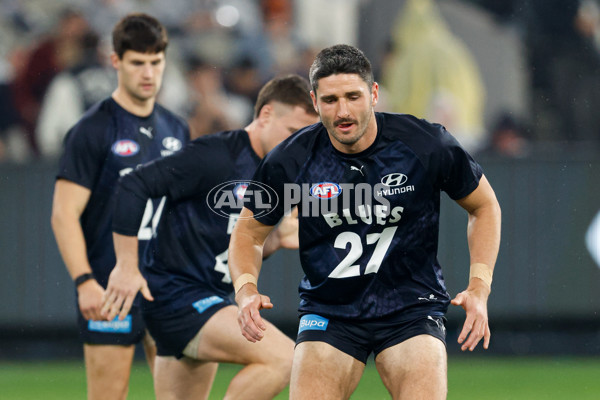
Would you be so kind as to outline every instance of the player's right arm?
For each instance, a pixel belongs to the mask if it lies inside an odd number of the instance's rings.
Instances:
[[[115,250],[116,264],[110,275],[102,308],[102,315],[109,320],[118,315],[122,320],[128,313],[139,290],[147,300],[154,300],[138,265],[138,241],[137,234],[142,221],[146,204],[148,199],[166,196],[171,200],[179,200],[197,193],[206,184],[211,182],[201,168],[208,168],[207,154],[220,153],[213,148],[209,148],[205,141],[196,141],[187,145],[179,152],[168,157],[152,161],[121,177],[114,196],[113,223],[113,239]]]
[[[116,264],[110,274],[103,301],[101,312],[104,318],[111,321],[118,315],[121,320],[125,318],[129,312],[138,291],[149,301],[153,299],[146,280],[141,273],[138,264],[138,249],[139,243],[137,235],[148,199],[164,196],[168,193],[168,168],[157,167],[152,161],[120,178],[114,197],[113,224],[113,241],[116,260]]]
[[[256,283],[260,270],[263,257],[263,248],[266,240],[274,226],[266,225],[254,219],[252,211],[244,207],[231,235],[229,250],[229,258],[228,262],[231,278],[234,283],[235,299],[238,305],[238,322],[243,336],[250,342],[260,341],[263,337],[266,326],[260,315],[259,310],[266,308],[272,308],[273,306],[268,296],[263,295],[258,292]]]
[[[73,280],[84,274],[92,272],[87,256],[85,239],[80,222],[80,218],[89,200],[91,191],[84,187],[65,179],[58,179],[55,184],[51,221],[52,228],[62,257],[67,269]],[[84,282],[77,287],[79,307],[84,318],[96,320],[102,319],[100,312],[104,290],[94,278]]]

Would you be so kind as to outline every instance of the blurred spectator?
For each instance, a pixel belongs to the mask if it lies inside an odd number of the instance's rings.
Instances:
[[[189,67],[187,73],[190,92],[190,108],[188,120],[192,139],[219,131],[232,129],[237,126],[243,126],[252,120],[252,103],[241,96],[226,92],[224,87],[222,74],[220,68],[210,64],[197,57],[191,57],[188,63]]]
[[[0,161],[4,161],[13,158],[9,153],[11,150],[9,144],[12,138],[17,134],[15,131],[19,123],[18,114],[14,102],[11,85],[11,73],[7,71],[0,82]],[[10,53],[7,68],[8,69],[20,60],[21,52],[15,51]]]
[[[384,90],[383,102],[389,107],[389,111],[412,114],[444,125],[461,143],[468,151],[474,151],[484,144],[483,112],[485,92],[478,67],[469,51],[459,39],[452,34],[440,14],[435,3],[431,0],[407,0],[404,9],[400,12],[397,26],[392,38],[392,50],[383,68],[382,86]]]
[[[531,67],[533,71],[534,111],[540,121],[539,136],[543,139],[553,139],[575,141],[600,140],[600,115],[597,111],[600,107],[600,18],[598,2],[593,0],[532,0],[528,34],[528,45]]]
[[[81,38],[83,52],[80,61],[75,65],[62,72],[52,80],[44,97],[36,129],[36,139],[41,155],[45,157],[58,157],[62,150],[62,141],[69,128],[74,125],[88,108],[97,102],[109,96],[116,85],[116,76],[113,69],[106,64],[106,58],[99,48],[99,38],[94,32],[89,32]]]
[[[276,75],[298,72],[298,67],[302,62],[301,57],[307,45],[297,36],[293,16],[293,5],[291,0],[260,0],[260,7],[263,23],[263,30],[242,38],[240,42],[238,52],[241,56],[250,57],[259,70],[261,81],[265,81]],[[301,71],[304,76],[308,71]]]
[[[42,100],[47,88],[51,81],[59,72],[76,64],[82,56],[81,38],[89,31],[86,19],[78,12],[72,9],[66,9],[61,14],[55,26],[54,32],[35,46],[29,53],[24,65],[16,74],[12,91],[21,126],[34,154],[39,154],[34,132]]]
[[[524,158],[528,156],[530,152],[530,144],[522,124],[509,114],[505,113],[498,118],[491,131],[489,144],[486,148],[479,152],[479,154],[494,155],[513,158]]]
[[[232,93],[245,97],[250,104],[254,104],[257,98],[259,90],[262,86],[259,72],[254,62],[248,57],[242,57],[241,59],[237,60],[231,68],[227,69],[224,78],[225,79],[224,84],[227,90]]]

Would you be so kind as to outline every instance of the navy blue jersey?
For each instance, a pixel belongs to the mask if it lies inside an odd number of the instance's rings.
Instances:
[[[292,184],[301,185],[303,196],[294,195],[300,200],[300,257],[305,276],[299,285],[301,313],[311,313],[338,318],[371,319],[402,312],[408,319],[423,315],[441,315],[446,312],[449,301],[437,255],[439,223],[440,192],[444,191],[453,199],[463,198],[477,188],[482,172],[480,167],[443,127],[408,115],[376,113],[378,131],[375,141],[369,148],[358,154],[344,154],[334,148],[322,123],[305,128],[282,143],[266,156],[252,180],[271,187],[281,199],[290,198]],[[286,201],[280,201],[272,211],[267,213],[254,202],[256,197],[247,196],[247,204],[261,223],[275,225],[286,211]],[[252,183],[247,190],[251,194],[256,187]]]
[[[200,299],[215,296],[228,297],[233,289],[227,263],[227,251],[231,232],[242,208],[244,191],[260,160],[251,147],[248,133],[243,130],[221,132],[194,140],[180,152],[168,158],[154,161],[124,177],[119,185],[113,228],[115,232],[126,235],[134,235],[135,227],[141,216],[141,206],[146,199],[167,196],[167,202],[157,229],[157,239],[152,241],[153,262],[144,266],[144,274],[155,301],[145,305],[157,312],[177,309],[191,304]]]
[[[117,104],[112,98],[108,98],[92,106],[67,134],[64,143],[64,152],[60,161],[57,178],[68,180],[91,190],[89,201],[81,217],[81,224],[86,242],[88,259],[98,282],[105,287],[116,261],[113,247],[112,228],[113,195],[119,178],[133,170],[137,166],[159,157],[169,155],[181,149],[189,140],[189,129],[186,122],[161,106],[156,104],[152,113],[146,117],[139,117],[130,113]],[[144,251],[152,234],[152,224],[157,222],[160,217],[160,202],[149,202],[143,224],[138,230],[141,241],[140,254]]]

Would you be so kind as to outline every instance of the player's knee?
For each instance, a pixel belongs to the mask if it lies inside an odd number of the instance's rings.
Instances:
[[[291,352],[283,352],[280,356],[273,360],[270,367],[275,370],[287,379],[286,385],[289,381],[289,378],[291,374],[293,358],[293,351]]]
[[[292,367],[293,357],[293,348],[291,352],[282,350],[268,360],[266,367],[269,371],[272,377],[276,377],[282,389],[289,384],[290,380]]]

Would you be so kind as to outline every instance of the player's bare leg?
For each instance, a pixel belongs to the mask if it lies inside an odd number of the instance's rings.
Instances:
[[[376,357],[375,363],[384,384],[394,400],[407,399],[416,400],[420,399],[427,400],[446,399],[447,391],[447,360],[446,349],[442,341],[430,335],[418,335],[383,351]]]
[[[333,400],[348,399],[357,387],[364,370],[365,364],[324,342],[302,342],[296,346],[290,386],[290,400]]]
[[[142,338],[142,343],[144,350],[147,362],[149,366],[152,375],[154,375],[154,367],[156,356],[156,347],[155,342],[147,330],[143,339]]]
[[[218,364],[213,362],[203,362],[184,357],[180,359],[168,356],[156,356],[155,363],[154,385],[157,400],[181,400],[190,399],[205,400],[209,398],[210,390],[217,371]]]
[[[130,372],[135,348],[133,345],[129,346],[109,345],[94,345],[84,344],[84,355],[86,368],[88,400],[97,400],[104,399],[125,400],[128,392]]]
[[[231,380],[224,399],[228,400],[239,399],[251,399],[256,400],[271,399],[289,384],[294,347],[293,341],[266,320],[267,327],[264,338],[260,342],[252,343],[246,340],[240,333],[237,321],[237,306],[229,306],[220,310],[207,321],[200,331],[197,354],[197,359],[241,364],[246,366]]]

